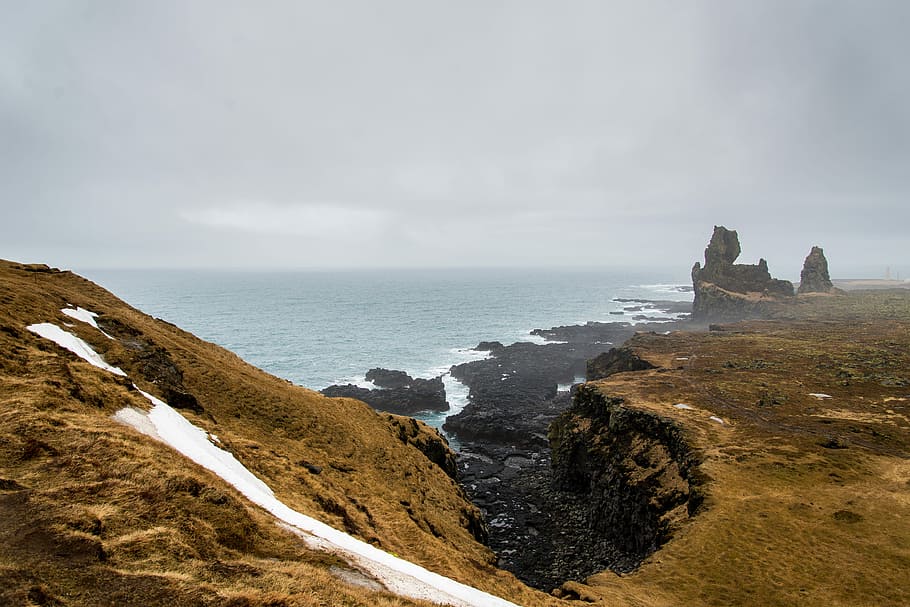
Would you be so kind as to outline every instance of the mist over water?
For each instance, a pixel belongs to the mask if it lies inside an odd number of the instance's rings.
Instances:
[[[201,338],[227,348],[259,368],[308,388],[319,389],[335,383],[363,383],[366,370],[375,367],[403,370],[415,377],[432,377],[446,373],[451,365],[486,356],[471,349],[482,340],[497,340],[507,344],[517,341],[541,341],[527,333],[532,329],[596,321],[630,320],[635,311],[612,315],[630,304],[612,301],[618,298],[691,300],[692,294],[678,290],[687,277],[659,271],[609,269],[599,270],[419,270],[315,272],[249,272],[134,270],[81,271],[141,311],[176,324]],[[448,399],[455,412],[465,405],[467,392],[458,382],[445,377]],[[439,426],[445,415],[431,414],[422,419]]]

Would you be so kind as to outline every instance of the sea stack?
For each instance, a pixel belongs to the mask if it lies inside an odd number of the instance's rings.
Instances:
[[[800,276],[801,281],[798,290],[798,294],[811,293],[831,293],[835,290],[832,282],[829,277],[828,264],[822,248],[814,245],[806,258]]]
[[[734,264],[741,251],[737,231],[716,225],[711,239],[705,251],[705,266],[696,261],[692,271],[693,284],[695,295],[692,318],[696,320],[734,320],[765,315],[769,304],[790,298],[794,295],[793,285],[789,281],[771,278],[765,259],[760,259],[758,265]]]

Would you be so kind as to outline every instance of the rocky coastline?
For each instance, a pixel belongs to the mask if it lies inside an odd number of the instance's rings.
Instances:
[[[615,348],[639,332],[664,332],[705,327],[685,319],[692,306],[689,302],[619,299],[637,322],[592,322],[530,331],[546,343],[482,341],[472,349],[489,353],[490,357],[452,366],[448,373],[469,388],[468,404],[458,413],[448,417],[442,429],[460,445],[454,459],[443,462],[448,474],[454,474],[472,502],[481,509],[487,526],[482,534],[488,546],[497,554],[499,566],[510,571],[527,584],[548,592],[568,580],[579,580],[607,568],[620,572],[631,571],[657,544],[637,539],[644,532],[632,528],[626,538],[598,531],[605,524],[591,508],[592,498],[566,475],[567,464],[554,463],[551,451],[551,425],[570,409],[581,382],[635,367],[637,359]],[[434,410],[444,411],[445,390],[440,379],[415,380],[399,370],[371,369],[366,376],[377,388],[369,389],[351,385],[325,388],[324,395],[355,397],[382,411],[406,415],[429,408],[421,405],[422,399],[436,403]]]
[[[469,389],[468,405],[445,421],[442,429],[460,445],[454,460],[458,482],[486,519],[485,541],[498,557],[498,564],[532,587],[560,594],[568,581],[581,580],[606,569],[619,573],[631,571],[668,539],[675,525],[698,512],[703,500],[697,455],[690,450],[679,429],[670,420],[639,410],[626,409],[621,398],[613,398],[582,382],[601,380],[618,373],[662,369],[623,344],[635,335],[661,337],[676,331],[705,331],[716,323],[766,316],[797,301],[797,294],[791,282],[772,278],[763,259],[756,265],[735,264],[740,248],[737,232],[717,225],[705,253],[705,266],[696,263],[692,273],[694,302],[616,299],[634,322],[599,322],[535,329],[529,333],[546,343],[482,341],[473,350],[490,353],[487,358],[451,366],[449,374]],[[380,389],[370,390],[353,386],[333,386],[323,391],[326,395],[358,397],[379,410],[408,414],[418,409],[446,410],[442,379],[415,380],[402,372],[374,369],[366,376]],[[815,246],[805,262],[799,294],[835,294],[822,250]]]
[[[533,330],[533,334],[553,341],[545,344],[520,342],[506,346],[494,344],[487,359],[452,366],[451,375],[469,387],[469,404],[458,414],[448,418],[443,429],[459,441],[458,464],[460,482],[470,498],[482,510],[488,526],[488,544],[499,557],[499,565],[530,585],[548,592],[568,580],[581,580],[605,568],[624,573],[635,568],[658,544],[653,533],[650,540],[641,540],[642,531],[636,526],[628,527],[628,536],[596,532],[607,525],[603,514],[591,509],[591,497],[569,478],[570,463],[552,457],[552,425],[578,401],[579,383],[589,379],[589,361],[598,360],[638,332],[661,332],[705,327],[685,320],[632,324],[624,322],[573,325]],[[687,302],[641,302],[657,308],[663,314],[679,313]]]

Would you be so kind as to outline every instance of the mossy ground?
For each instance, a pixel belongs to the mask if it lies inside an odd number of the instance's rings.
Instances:
[[[644,408],[677,421],[700,454],[707,498],[700,514],[678,529],[673,539],[631,574],[620,577],[605,571],[582,584],[567,584],[577,595],[608,604],[650,605],[910,605],[910,453],[910,292],[867,292],[835,297],[806,297],[778,311],[774,320],[727,325],[708,333],[639,334],[630,342],[637,353],[662,369],[615,375],[597,384],[605,394],[624,397],[628,406]],[[672,406],[681,402],[695,408],[689,411]]]

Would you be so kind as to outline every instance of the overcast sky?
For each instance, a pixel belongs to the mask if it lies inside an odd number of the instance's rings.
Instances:
[[[72,268],[131,267],[309,267],[671,265],[687,273],[718,223],[739,230],[745,263],[767,258],[773,274],[793,277],[813,244],[824,246],[832,268],[910,268],[910,1],[528,2],[389,2],[0,1],[0,257]]]

